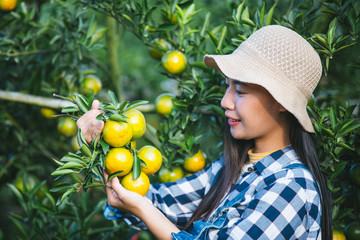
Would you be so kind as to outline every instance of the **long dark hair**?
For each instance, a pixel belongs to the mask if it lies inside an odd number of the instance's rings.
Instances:
[[[254,142],[251,140],[238,140],[233,138],[230,133],[230,128],[226,121],[225,125],[224,138],[224,166],[221,170],[217,179],[213,186],[202,200],[186,225],[184,230],[187,230],[191,227],[193,222],[200,219],[206,219],[217,207],[226,193],[232,186],[238,178],[242,167],[248,160],[248,150],[254,146]],[[311,134],[305,131],[293,115],[289,114],[290,131],[289,132],[290,143],[297,154],[311,172],[318,186],[320,193],[322,212],[321,226],[322,232],[322,239],[332,239],[331,199],[330,192],[327,187],[325,179],[320,169],[317,157],[316,145]]]

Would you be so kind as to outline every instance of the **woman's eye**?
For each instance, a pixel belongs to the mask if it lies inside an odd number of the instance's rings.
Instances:
[[[239,95],[243,95],[244,93],[244,92],[237,90],[236,89],[236,93]]]

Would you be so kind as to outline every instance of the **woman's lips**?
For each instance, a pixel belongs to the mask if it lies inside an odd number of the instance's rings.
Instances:
[[[240,120],[236,120],[231,118],[228,118],[228,124],[231,126],[235,126],[239,124],[240,122]]]

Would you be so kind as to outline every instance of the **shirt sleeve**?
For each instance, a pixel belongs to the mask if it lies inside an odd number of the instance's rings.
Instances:
[[[266,187],[254,195],[254,197],[249,203],[239,218],[231,219],[226,227],[222,228],[217,234],[222,240],[221,236],[227,236],[226,239],[316,239],[320,232],[320,200],[316,191],[306,190],[297,182],[293,179],[281,178]]]
[[[206,168],[192,175],[173,182],[158,184],[151,184],[148,192],[146,195],[160,211],[162,211],[167,218],[179,227],[181,227],[185,225],[200,202],[216,179],[217,174],[223,165],[223,160],[221,158],[211,163],[211,164]],[[110,220],[123,219],[128,224],[142,229],[146,227],[141,220],[134,216],[107,205],[104,210],[104,217]]]

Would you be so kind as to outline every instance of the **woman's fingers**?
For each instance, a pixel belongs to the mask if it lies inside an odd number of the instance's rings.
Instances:
[[[100,102],[99,101],[95,99],[92,104],[91,110],[92,109],[100,109]]]

